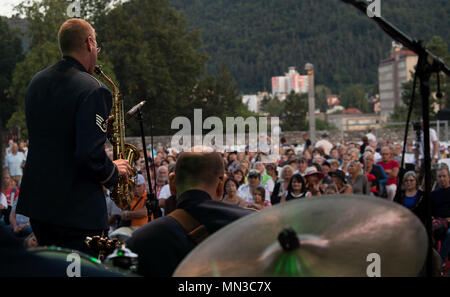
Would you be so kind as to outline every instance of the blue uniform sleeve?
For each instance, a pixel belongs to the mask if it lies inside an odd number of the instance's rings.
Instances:
[[[382,173],[383,178],[379,180],[379,181],[381,185],[385,185],[386,184],[388,179],[386,174],[382,166],[377,165],[380,169],[381,175]]]
[[[105,144],[107,136],[107,132],[106,121],[109,115],[109,111],[111,106],[111,95],[107,89],[102,88],[98,88],[83,98],[79,106],[76,116],[76,144],[75,157],[79,171],[83,175],[92,180],[98,182],[108,188],[117,184],[118,176],[118,169],[105,152]]]

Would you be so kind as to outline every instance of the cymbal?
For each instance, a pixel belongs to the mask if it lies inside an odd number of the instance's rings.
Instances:
[[[308,276],[369,276],[372,272],[382,276],[417,276],[425,262],[428,244],[426,231],[419,219],[408,209],[396,203],[382,199],[360,195],[329,195],[288,201],[247,216],[236,221],[213,234],[193,250],[178,266],[173,276],[182,277],[205,276],[236,277]]]

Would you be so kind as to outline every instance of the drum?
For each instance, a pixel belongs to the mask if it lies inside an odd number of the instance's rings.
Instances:
[[[139,276],[127,270],[115,267],[102,263],[96,258],[81,252],[75,250],[53,246],[48,247],[40,247],[27,249],[32,254],[47,259],[53,263],[63,264],[64,262],[67,263],[66,271],[62,271],[62,276],[72,277],[76,276],[79,277],[137,277]]]

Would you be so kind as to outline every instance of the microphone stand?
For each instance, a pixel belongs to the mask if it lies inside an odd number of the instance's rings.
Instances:
[[[433,54],[419,41],[414,40],[385,20],[381,17],[373,17],[372,20],[376,22],[389,36],[417,54],[419,57],[416,70],[416,74],[420,80],[420,92],[422,100],[422,112],[424,136],[423,138],[424,146],[424,160],[425,184],[424,199],[427,209],[427,214],[425,227],[428,235],[428,251],[426,263],[426,273],[428,277],[432,276],[432,248],[433,244],[432,237],[432,222],[431,218],[432,214],[431,191],[431,159],[430,155],[429,114],[430,78],[432,73],[438,73],[442,71],[446,74],[450,76],[450,69],[445,64],[442,59]],[[366,15],[368,7],[367,3],[355,0],[342,0],[351,4],[361,11]]]
[[[149,220],[151,220],[151,215],[152,213],[155,220],[158,217],[162,216],[161,211],[159,207],[159,203],[156,197],[156,193],[153,192],[150,171],[148,163],[147,149],[146,147],[145,136],[143,126],[143,118],[140,107],[137,111],[137,119],[139,122],[142,142],[143,146],[145,163],[146,169],[147,179],[149,183],[149,192],[147,195],[146,208],[147,206]],[[152,157],[154,161],[153,150],[153,145],[152,147]]]

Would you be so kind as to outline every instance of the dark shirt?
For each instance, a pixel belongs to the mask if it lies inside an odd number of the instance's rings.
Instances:
[[[381,192],[381,185],[387,182],[387,177],[384,170],[380,165],[374,164],[373,163],[372,169],[370,173],[371,174],[375,176],[375,180],[377,192],[378,192],[380,196]]]
[[[169,216],[165,216],[157,219],[145,225],[134,232],[132,236],[127,242],[127,246],[139,256],[139,266],[138,273],[145,276],[171,276],[179,264],[183,259],[196,245],[186,233],[179,223],[173,218]],[[177,207],[183,209],[196,219],[199,223],[204,225],[210,235],[232,222],[248,214],[254,213],[254,211],[218,201],[214,201],[206,192],[198,190],[189,190],[184,193],[178,198]]]
[[[450,218],[450,187],[449,187],[445,189],[438,188],[434,191],[432,193],[432,214],[434,217],[443,218]]]
[[[105,152],[105,144],[107,137],[106,122],[112,106],[112,97],[110,91],[102,83],[86,72],[85,68],[73,58],[64,57],[64,59],[41,71],[35,75],[27,88],[25,102],[26,121],[29,135],[29,150],[21,185],[20,198],[16,212],[36,220],[47,223],[66,227],[92,230],[108,228],[106,203],[102,185],[109,187],[117,183],[118,171]]]

